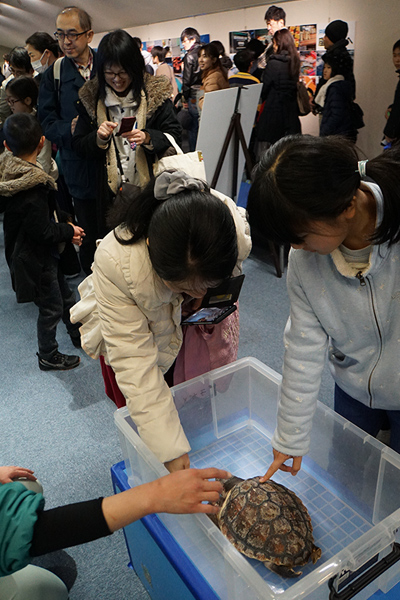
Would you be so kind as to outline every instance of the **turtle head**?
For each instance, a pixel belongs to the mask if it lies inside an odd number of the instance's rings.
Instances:
[[[232,478],[226,479],[220,479],[221,483],[223,484],[225,496],[228,494],[235,485],[245,480],[242,479],[242,478],[234,476],[230,477]]]

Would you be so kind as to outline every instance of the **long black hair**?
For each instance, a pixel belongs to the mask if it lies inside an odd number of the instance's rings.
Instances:
[[[358,171],[358,156],[354,144],[339,136],[320,137],[295,135],[282,138],[271,147],[262,157],[254,174],[254,181],[249,192],[247,208],[250,225],[262,233],[266,238],[281,243],[302,244],[300,234],[312,220],[329,221],[338,217],[350,204],[362,180]],[[370,240],[377,244],[388,242],[392,244],[400,241],[400,147],[396,147],[367,162],[365,175],[380,186],[384,200],[384,210],[383,219]]]
[[[148,239],[150,260],[156,273],[165,281],[205,283],[209,286],[218,284],[222,280],[230,277],[237,261],[238,254],[236,226],[229,208],[218,198],[211,194],[205,183],[204,191],[190,190],[178,193],[163,201],[154,198],[154,179],[142,191],[132,186],[110,215],[109,223],[113,228],[121,224],[125,235],[119,230],[114,230],[115,237],[122,244],[133,244],[144,238]]]
[[[99,83],[99,92],[100,98],[104,99],[106,94],[106,84],[104,71],[112,65],[120,65],[123,70],[128,74],[132,81],[131,88],[133,94],[134,100],[140,104],[141,92],[144,86],[144,79],[145,65],[143,57],[137,44],[133,38],[125,31],[121,29],[117,29],[105,35],[100,42],[97,52],[97,75]]]
[[[291,33],[288,29],[284,28],[275,32],[273,39],[277,46],[277,50],[276,53],[279,54],[286,53],[289,58],[289,68],[291,77],[296,81],[299,79],[300,69],[300,61],[299,54],[296,48],[293,37]]]

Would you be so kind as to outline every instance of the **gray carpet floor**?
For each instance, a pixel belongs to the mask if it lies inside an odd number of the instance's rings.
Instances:
[[[114,404],[105,396],[99,363],[73,347],[62,323],[58,327],[58,339],[61,352],[72,354],[78,352],[81,357],[81,366],[67,373],[40,372],[37,362],[36,320],[37,308],[32,304],[17,304],[11,286],[9,272],[5,263],[3,235],[1,231],[0,248],[1,411],[0,464],[16,464],[34,469],[44,488],[47,508],[51,508],[62,504],[112,494],[110,467],[122,459],[118,435],[113,420]],[[278,279],[268,253],[258,250],[246,261],[244,269],[246,276],[240,299],[241,332],[240,336],[239,357],[253,356],[281,373],[283,349],[282,334],[289,311],[285,277]],[[148,595],[133,571],[127,568],[128,557],[122,532],[118,532],[109,537],[37,560],[37,564],[48,565],[71,582],[75,581],[70,593],[70,600],[87,600],[148,599]],[[329,374],[325,371],[320,400],[331,406],[333,385]],[[77,278],[69,282],[76,287],[79,282]]]

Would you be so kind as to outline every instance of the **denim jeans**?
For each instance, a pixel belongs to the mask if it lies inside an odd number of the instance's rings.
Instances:
[[[58,323],[62,319],[66,326],[69,334],[79,328],[80,324],[71,324],[69,311],[75,303],[75,294],[69,287],[59,266],[59,260],[50,255],[46,261],[42,274],[40,296],[35,302],[39,309],[39,314],[37,322],[37,330],[39,353],[40,358],[50,359],[58,349],[58,344],[56,340],[56,331]]]
[[[334,408],[336,412],[366,432],[375,437],[381,429],[386,427],[388,421],[391,429],[391,434],[390,447],[400,454],[400,410],[387,410],[371,408],[354,399],[341,389],[339,386],[335,385],[334,400]]]
[[[187,131],[188,131],[189,151],[191,152],[195,151],[196,147],[199,125],[199,115],[197,105],[191,101],[189,97],[188,106],[188,111],[191,118],[190,126]]]

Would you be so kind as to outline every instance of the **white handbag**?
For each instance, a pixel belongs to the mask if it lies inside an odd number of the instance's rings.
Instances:
[[[186,153],[184,153],[177,143],[172,135],[168,133],[164,133],[177,153],[176,155],[168,156],[162,158],[156,161],[153,166],[154,177],[166,170],[173,169],[178,169],[183,171],[194,178],[206,181],[206,176],[203,156],[201,151],[197,151]]]

